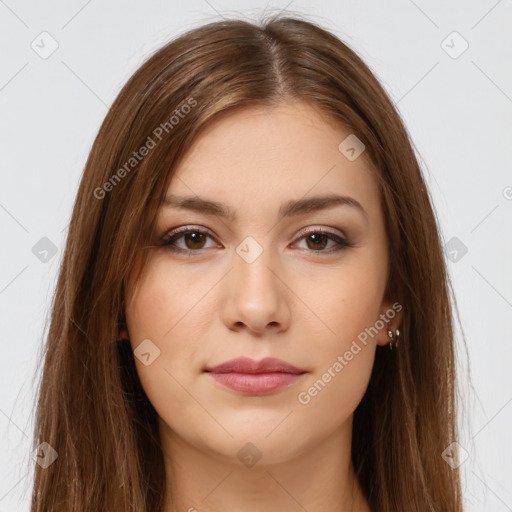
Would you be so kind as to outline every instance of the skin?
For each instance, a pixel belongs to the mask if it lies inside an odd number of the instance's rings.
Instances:
[[[307,404],[299,403],[298,394],[308,390],[349,348],[358,335],[392,309],[393,300],[385,300],[384,292],[388,276],[388,244],[376,181],[363,155],[350,162],[337,147],[351,132],[327,122],[323,115],[306,103],[294,101],[273,108],[251,107],[229,113],[215,120],[196,140],[170,182],[168,193],[197,196],[223,202],[238,215],[236,221],[184,209],[162,208],[159,213],[150,259],[139,283],[127,283],[126,335],[134,349],[148,338],[161,352],[147,367],[136,357],[137,371],[146,394],[157,411],[171,502],[168,493],[164,512],[237,510],[248,512],[273,510],[323,512],[336,510],[366,512],[371,511],[356,479],[350,455],[353,413],[368,386],[377,345],[388,345],[387,328],[397,329],[403,317],[399,311],[376,336],[370,336],[357,354]],[[298,382],[269,395],[246,396],[219,385],[203,369],[239,356],[279,358],[307,371]],[[366,209],[367,219],[356,208],[342,205],[277,221],[278,208],[288,200],[335,193],[353,197]],[[171,252],[167,247],[156,247],[172,229],[189,225],[213,233],[201,239],[182,236],[173,245],[198,253],[191,256]],[[323,228],[355,245],[333,253],[338,243],[327,238],[309,242],[305,227]],[[254,237],[263,252],[250,264],[235,251],[247,236]],[[251,468],[236,455],[250,441],[262,456]]]

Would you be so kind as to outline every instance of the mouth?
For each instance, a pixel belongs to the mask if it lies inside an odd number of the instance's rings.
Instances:
[[[297,374],[304,373],[307,371],[297,367],[283,360],[271,357],[267,357],[259,361],[256,361],[247,357],[238,357],[212,367],[206,367],[205,371],[216,373],[233,373],[256,374],[277,372],[282,373]]]
[[[271,358],[266,358],[258,362],[248,358],[243,357],[228,361],[219,365],[209,368],[207,367],[204,372],[211,376],[217,383],[236,392],[248,395],[264,395],[276,392],[285,388],[295,383],[303,377],[308,372],[282,360]]]

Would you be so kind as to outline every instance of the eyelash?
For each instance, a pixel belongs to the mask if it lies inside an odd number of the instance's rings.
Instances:
[[[198,233],[202,235],[206,235],[213,238],[210,232],[202,229],[186,227],[186,228],[172,231],[161,238],[161,246],[175,253],[186,254],[189,256],[194,256],[200,254],[204,249],[193,250],[180,248],[173,245],[174,243],[185,235],[191,233]],[[303,233],[299,240],[299,241],[313,234],[317,234],[324,235],[331,240],[337,243],[338,247],[328,250],[316,250],[308,249],[312,253],[316,256],[322,256],[322,253],[331,254],[342,250],[346,248],[355,247],[349,241],[332,232],[319,228],[315,228]]]

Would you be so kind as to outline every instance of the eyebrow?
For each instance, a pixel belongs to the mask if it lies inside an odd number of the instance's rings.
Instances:
[[[368,221],[368,214],[360,203],[354,197],[332,194],[324,196],[318,196],[289,201],[281,205],[278,214],[279,221],[286,218],[319,211],[339,206],[349,206],[358,210]],[[235,212],[231,211],[225,204],[212,200],[201,198],[197,196],[185,196],[169,195],[164,199],[163,207],[185,209],[205,214],[219,216],[230,220],[235,221],[237,217]]]

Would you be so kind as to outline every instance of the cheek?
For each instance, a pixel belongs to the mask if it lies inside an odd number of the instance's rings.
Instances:
[[[299,403],[308,409],[313,417],[329,418],[328,424],[332,426],[344,421],[355,409],[365,393],[373,367],[376,343],[374,324],[379,318],[382,290],[381,268],[377,265],[373,265],[361,258],[358,263],[341,268],[334,269],[328,280],[329,284],[328,291],[323,287],[314,288],[308,287],[308,305],[314,313],[310,332],[316,332],[314,347],[315,374],[300,388],[297,398]]]
[[[300,407],[304,407],[305,416],[315,422],[314,418],[323,418],[324,422],[322,428],[327,434],[348,419],[360,402],[367,388],[372,372],[376,347],[375,338],[370,335],[371,327],[378,317],[378,300],[361,287],[361,283],[352,283],[349,287],[346,281],[344,288],[337,287],[338,293],[326,299],[321,319],[330,329],[322,328],[323,336],[318,336],[313,354],[315,371],[299,390],[296,397]]]
[[[136,291],[131,300],[127,300],[126,317],[132,350],[134,350],[136,369],[144,391],[160,416],[171,418],[184,413],[194,405],[187,390],[192,388],[194,378],[200,373],[198,352],[205,337],[206,324],[196,321],[198,316],[202,316],[201,299],[211,284],[203,282],[214,279],[198,276],[197,286],[193,286],[194,281],[188,274],[171,271],[163,258],[154,258],[140,279]],[[138,358],[137,353],[150,353],[149,357]],[[144,352],[137,348],[145,346]],[[131,290],[127,290],[128,297]]]
[[[382,267],[358,255],[351,260],[347,259],[344,264],[330,270],[326,275],[325,270],[315,278],[300,281],[302,284],[301,288],[296,288],[298,297],[305,297],[308,306],[312,313],[312,328],[323,341],[321,346],[331,357],[333,352],[343,352],[349,348],[352,340],[364,338],[366,333],[368,345],[373,341],[373,337],[367,334],[368,330],[373,326],[379,317],[384,286]],[[328,283],[328,285],[311,286],[316,281],[320,283]]]
[[[138,341],[147,338],[154,339],[157,344],[165,346],[173,339],[183,337],[186,333],[188,346],[196,339],[195,330],[198,325],[196,321],[191,321],[201,309],[205,293],[215,284],[216,276],[207,274],[204,269],[197,269],[196,273],[181,271],[171,266],[165,254],[155,256],[140,279],[136,292],[131,301],[127,301],[126,317],[131,337]]]

